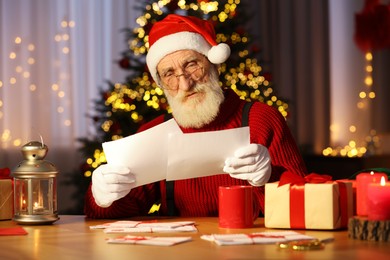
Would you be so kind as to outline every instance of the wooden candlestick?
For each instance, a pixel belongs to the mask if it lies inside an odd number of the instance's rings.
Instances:
[[[348,235],[350,238],[363,240],[374,241],[390,242],[390,220],[379,221],[371,220],[366,219],[368,218],[355,216],[349,219],[348,230]]]

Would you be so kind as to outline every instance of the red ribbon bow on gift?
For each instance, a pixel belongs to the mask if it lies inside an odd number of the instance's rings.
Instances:
[[[332,182],[332,176],[328,175],[324,175],[313,173],[303,177],[291,172],[286,172],[281,175],[278,187],[286,184],[290,184],[290,227],[298,229],[305,229],[305,197],[304,199],[305,194],[304,189],[306,183],[319,184],[321,183]],[[346,226],[348,218],[347,205],[348,205],[347,198],[347,193],[345,183],[338,182],[341,196],[340,197],[340,209],[342,221],[342,226]]]
[[[0,179],[9,179],[10,177],[10,173],[11,173],[9,168],[1,168],[0,171]]]
[[[303,185],[306,183],[324,183],[332,180],[332,176],[328,175],[322,175],[314,173],[312,173],[304,177],[303,177],[291,172],[286,172],[281,175],[281,176],[278,187],[286,184],[297,185]]]

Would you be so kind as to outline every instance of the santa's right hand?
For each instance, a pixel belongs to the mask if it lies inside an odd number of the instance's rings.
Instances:
[[[95,169],[92,175],[92,193],[96,203],[98,205],[101,207],[108,207],[115,201],[126,196],[135,185],[135,176],[131,173],[129,168],[123,166],[104,164]]]

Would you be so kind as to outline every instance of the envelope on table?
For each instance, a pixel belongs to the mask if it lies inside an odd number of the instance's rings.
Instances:
[[[191,221],[186,221],[164,222],[150,222],[130,221],[124,220],[126,221],[117,221],[98,225],[90,226],[90,229],[103,229],[104,233],[131,233],[148,232],[152,233],[169,232],[195,232],[198,230],[195,226],[195,222]]]
[[[271,232],[262,232],[246,234],[241,233],[237,234],[220,234],[202,235],[201,238],[205,240],[214,242],[219,245],[241,245],[264,244],[272,244],[284,242],[306,240],[315,240],[315,237],[310,236],[293,231],[275,231]]]
[[[295,200],[290,195],[291,184],[286,184],[278,187],[278,182],[265,184],[265,227],[270,228],[307,229],[319,229],[330,230],[334,229],[347,228],[348,224],[348,219],[353,216],[353,196],[352,183],[331,181],[324,183],[308,183],[304,184],[304,203],[303,207],[305,212],[301,212],[303,219],[304,227],[298,227],[294,226],[292,219],[296,218],[294,208],[290,207],[290,199]]]
[[[140,236],[126,235],[126,236],[114,238],[109,238],[105,241],[110,244],[123,244],[144,245],[165,246],[171,246],[182,243],[187,242],[192,240],[192,238],[190,237],[160,237],[144,236]]]

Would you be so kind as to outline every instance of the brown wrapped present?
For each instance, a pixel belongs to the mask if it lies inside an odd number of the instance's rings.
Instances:
[[[0,179],[0,220],[3,220],[12,219],[13,215],[13,187],[12,180],[10,179]]]

